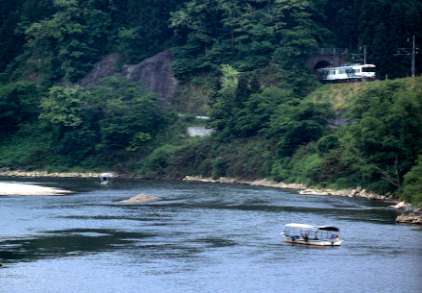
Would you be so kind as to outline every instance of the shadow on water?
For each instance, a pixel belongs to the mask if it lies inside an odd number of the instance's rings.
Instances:
[[[32,261],[45,258],[50,258],[81,255],[88,253],[96,253],[113,249],[120,247],[132,246],[135,242],[155,235],[148,233],[130,232],[120,231],[109,229],[68,229],[70,230],[51,231],[47,232],[39,237],[35,238],[29,238],[8,240],[0,242],[0,260],[5,263],[11,263],[25,261]]]
[[[212,237],[208,237],[206,238],[201,238],[194,241],[194,243],[204,244],[210,248],[219,248],[233,246],[237,245],[238,243],[232,240],[228,239]]]
[[[170,202],[166,203],[152,203],[147,205],[137,206],[94,205],[99,206],[111,207],[128,210],[143,210],[160,209],[161,211],[170,210],[174,211],[183,210],[206,209],[217,210],[251,211],[273,213],[308,213],[326,216],[348,221],[362,221],[387,224],[394,224],[397,215],[394,210],[383,207],[365,207],[346,206],[322,207],[290,206],[255,204],[245,203],[239,204],[215,202],[208,202],[204,203],[190,202],[183,203],[177,202]],[[87,216],[83,215],[59,216],[56,218],[71,219],[102,220],[122,220],[146,222],[152,222],[164,219],[162,214],[157,217],[146,216],[142,217],[122,215],[113,216],[99,215],[94,215]],[[165,222],[160,221],[159,225],[166,225]]]
[[[144,261],[148,260],[167,259],[181,259],[185,260],[199,257],[201,253],[210,248],[219,248],[236,245],[234,241],[228,240],[221,238],[204,238],[193,240],[181,241],[179,233],[175,233],[174,237],[164,239],[155,234],[150,233],[121,231],[110,229],[71,229],[67,230],[48,231],[36,238],[27,238],[7,240],[0,242],[0,263],[9,264],[23,262],[28,262],[50,258],[58,258],[76,256],[80,256],[116,250],[132,251],[136,250],[136,256]]]
[[[226,204],[204,203],[194,203],[190,204],[151,204],[152,207],[164,209],[167,208],[194,209],[216,209],[227,210],[250,211],[255,211],[277,213],[285,212],[290,213],[306,213],[317,214],[349,221],[365,221],[377,223],[385,223],[390,224],[395,223],[396,212],[390,209],[374,207],[372,208],[338,208],[340,207],[333,208],[315,207],[293,206],[285,206],[252,204],[254,205],[246,204]]]

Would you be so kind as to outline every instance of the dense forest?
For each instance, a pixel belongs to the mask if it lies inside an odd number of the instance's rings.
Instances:
[[[346,187],[361,186],[377,192],[392,193],[416,204],[422,203],[422,79],[409,77],[411,57],[397,52],[409,52],[415,35],[417,44],[422,44],[422,3],[417,0],[168,0],[0,0],[0,168],[67,170],[72,169],[93,170],[112,169],[146,176],[179,178],[185,175],[228,176],[247,178],[265,178],[323,186]],[[119,76],[109,76],[94,87],[84,88],[77,84],[106,54],[117,53],[122,56],[121,65],[137,63],[164,50],[170,50],[173,56],[172,69],[182,89],[199,88],[208,96],[200,113],[173,105],[162,107],[154,94],[142,87]],[[315,75],[304,65],[308,56],[320,48],[345,48],[349,53],[350,62],[362,62],[364,46],[368,51],[367,61],[376,65],[378,79],[394,79],[361,84],[321,85]],[[201,123],[195,120],[195,113],[211,116],[206,126],[216,131],[211,137],[203,139],[186,137],[185,126]],[[416,59],[417,75],[422,71],[422,58],[419,54]],[[190,100],[194,94],[186,89],[179,99]]]

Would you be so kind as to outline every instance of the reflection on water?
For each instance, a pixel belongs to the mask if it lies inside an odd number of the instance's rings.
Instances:
[[[5,263],[24,261],[31,261],[43,258],[47,258],[62,257],[72,255],[80,255],[91,252],[99,252],[120,247],[129,247],[135,240],[153,236],[153,234],[119,231],[108,229],[71,229],[59,231],[50,231],[36,238],[25,238],[2,241],[0,244],[1,249],[0,254],[0,258]]]
[[[73,189],[77,194],[63,197],[16,197],[0,198],[0,262],[4,265],[0,270],[1,292],[218,292],[339,292],[339,288],[344,292],[420,292],[422,277],[422,230],[418,227],[394,225],[395,213],[380,203],[346,198],[300,195],[280,190],[240,186],[165,182],[118,182],[105,188],[90,180],[58,180],[44,179],[43,184]],[[283,225],[290,222],[338,225],[342,230],[344,246],[332,249],[315,249],[282,243],[280,235]],[[120,206],[114,202],[142,193],[159,196],[162,200],[141,206]]]

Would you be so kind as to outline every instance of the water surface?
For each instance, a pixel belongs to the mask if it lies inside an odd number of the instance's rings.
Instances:
[[[419,227],[394,225],[395,213],[382,204],[363,200],[336,197],[299,195],[289,191],[231,185],[167,182],[118,182],[104,188],[92,180],[59,180],[44,179],[43,184],[73,189],[77,193],[63,197],[0,197],[0,262],[4,264],[0,271],[0,292],[245,292],[422,292],[422,231]],[[339,248],[312,248],[283,244],[280,235],[284,224],[291,222],[335,225],[341,227],[344,244]],[[142,206],[120,206],[115,202],[142,193],[160,196],[160,201]]]

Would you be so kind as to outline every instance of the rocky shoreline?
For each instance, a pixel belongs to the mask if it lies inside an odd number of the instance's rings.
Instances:
[[[326,188],[312,188],[303,184],[278,182],[266,179],[252,180],[246,180],[234,178],[223,177],[215,179],[213,178],[197,176],[185,176],[182,181],[193,182],[218,183],[229,184],[243,184],[251,186],[267,187],[274,188],[296,190],[299,194],[306,195],[314,195],[337,196],[353,198],[363,198],[363,199],[380,201],[391,204],[390,207],[396,210],[398,214],[396,221],[397,223],[408,224],[417,224],[422,225],[422,210],[412,207],[410,204],[394,199],[392,195],[382,195],[367,191],[367,190],[360,188],[337,190]]]
[[[337,190],[326,188],[312,188],[302,184],[278,182],[270,180],[265,179],[251,180],[246,180],[234,178],[223,177],[215,179],[206,177],[196,176],[187,176],[183,178],[183,181],[198,182],[216,183],[237,184],[243,184],[251,186],[267,187],[283,189],[287,189],[298,190],[298,193],[304,195],[316,195],[339,196],[355,198],[363,198],[371,200],[377,200],[396,204],[399,202],[393,199],[392,195],[380,195],[366,190],[361,188]]]

